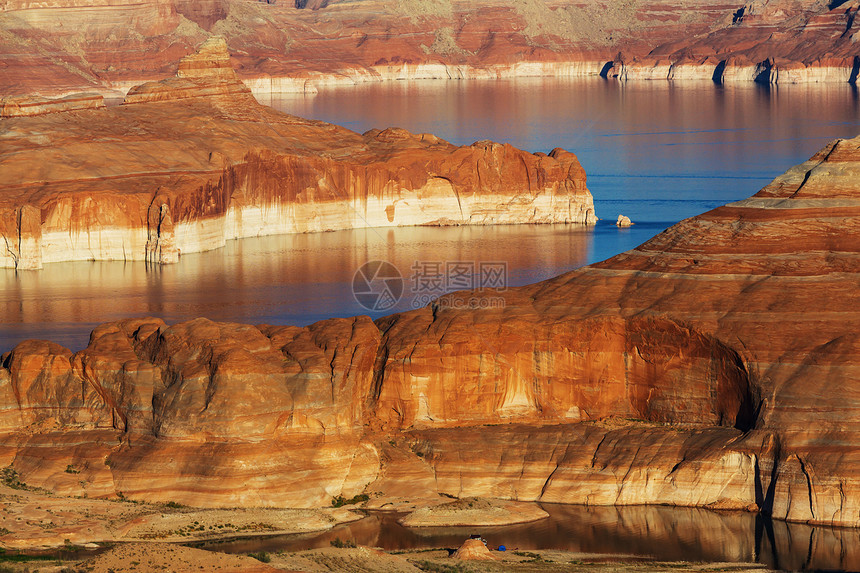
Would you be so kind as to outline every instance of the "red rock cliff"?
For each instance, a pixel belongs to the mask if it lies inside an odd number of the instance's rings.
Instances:
[[[749,199],[683,221],[638,248],[598,264],[505,295],[504,309],[462,313],[438,306],[380,320],[384,353],[378,364],[374,394],[377,417],[388,428],[433,428],[530,420],[556,423],[565,416],[589,421],[611,416],[699,428],[674,434],[658,427],[607,432],[588,423],[572,428],[472,430],[488,444],[465,452],[456,446],[456,430],[420,430],[437,476],[446,475],[448,492],[504,491],[547,500],[598,503],[653,503],[754,504],[780,518],[857,526],[860,503],[855,450],[860,414],[857,319],[860,302],[857,217],[860,207],[860,139],[838,140]],[[487,481],[485,471],[502,466],[505,477]],[[523,494],[522,462],[527,459],[529,494]],[[463,466],[476,474],[458,477]],[[517,449],[503,444],[527,444]]]
[[[283,114],[258,104],[233,72],[223,39],[206,40],[199,52],[182,60],[177,77],[132,88],[121,106],[3,119],[8,136],[0,153],[0,267],[40,268],[43,263],[67,260],[146,260],[163,263],[176,262],[180,254],[218,248],[229,239],[270,234],[331,230],[374,226],[569,222],[591,224],[596,221],[583,170],[574,155],[560,149],[534,155],[509,146],[484,141],[460,148],[429,134],[415,135],[400,129],[373,130],[361,135],[339,127]]]
[[[44,2],[6,0],[0,7],[0,68],[0,93],[54,95],[90,89],[123,91],[134,85],[171,74],[182,57],[191,53],[196,45],[213,34],[226,37],[241,74],[258,93],[313,90],[318,84],[375,81],[386,79],[596,75],[600,72],[623,79],[643,78],[781,82],[813,81],[846,82],[856,79],[857,2],[807,2],[776,0],[728,3],[714,0],[698,0],[681,3],[659,0],[622,4],[605,0],[528,2],[444,0],[433,2],[414,0],[393,2],[332,0],[260,2],[252,0],[147,0],[143,1],[99,0],[83,4],[67,0]]]
[[[132,497],[206,505],[325,504],[327,496],[381,491],[395,496],[404,486],[455,495],[598,504],[666,504],[762,510],[782,519],[860,526],[860,462],[855,448],[860,432],[858,241],[860,140],[838,140],[752,197],[684,221],[630,252],[542,283],[498,293],[456,293],[425,308],[372,322],[365,318],[329,320],[304,328],[216,324],[202,319],[168,327],[151,318],[105,325],[95,331],[88,349],[76,354],[46,342],[24,342],[1,360],[0,399],[4,432],[1,464],[12,464],[26,482],[68,493],[108,496],[119,490]],[[448,302],[463,296],[502,296],[504,307],[462,311]],[[88,468],[78,477],[63,473],[68,464]]]

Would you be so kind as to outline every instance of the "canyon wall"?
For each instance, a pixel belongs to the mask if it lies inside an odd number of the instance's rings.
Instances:
[[[857,1],[809,2],[770,0],[730,3],[717,0],[693,0],[681,4],[664,0],[637,2],[534,0],[525,1],[405,0],[386,2],[379,0],[305,2],[301,1],[209,0],[200,3],[187,0],[98,0],[93,2],[6,0],[0,4],[0,95],[62,95],[83,90],[118,95],[135,85],[172,74],[180,60],[209,36],[225,37],[240,75],[259,94],[275,91],[314,91],[318,86],[401,79],[603,75],[620,79],[715,80],[721,82],[854,82],[857,75]]]
[[[493,491],[529,491],[528,497],[608,503],[654,502],[720,505],[754,504],[774,516],[791,520],[857,526],[860,506],[855,445],[858,438],[858,275],[859,139],[836,141],[747,200],[725,206],[680,223],[632,251],[557,278],[507,293],[505,308],[465,313],[447,309],[443,298],[436,307],[378,321],[383,330],[384,356],[377,368],[379,417],[390,428],[413,428],[424,440],[425,455],[448,490],[471,494]],[[569,408],[575,419],[630,418],[663,427],[608,433],[602,430],[545,430],[539,435],[495,428],[473,430],[469,443],[484,439],[489,447],[457,448],[443,404],[464,410],[485,423],[511,423],[508,405],[517,407],[524,417],[542,423]],[[490,468],[506,468],[504,478],[488,478]],[[536,468],[533,483],[521,478]],[[461,392],[454,380],[469,385]]]
[[[411,498],[420,492],[601,505],[647,503],[761,511],[784,520],[860,527],[860,392],[858,253],[860,237],[860,138],[835,141],[752,197],[683,221],[629,252],[541,283],[500,292],[455,293],[417,310],[370,321],[367,317],[323,321],[305,328],[219,324],[202,319],[169,326],[156,319],[128,320],[98,327],[87,349],[75,354],[45,341],[26,341],[0,359],[0,465],[11,465],[26,483],[67,494],[174,501],[195,505],[313,505],[364,491],[374,499]],[[463,311],[448,303],[459,297],[501,297],[505,304]]]
[[[386,226],[521,223],[594,223],[596,219],[584,171],[575,156],[561,149],[533,154],[484,140],[461,148],[429,134],[413,134],[401,129],[371,130],[361,135],[336,126],[279,113],[256,102],[245,85],[235,77],[223,39],[208,40],[197,53],[183,59],[175,78],[136,86],[128,92],[123,105],[104,108],[100,98],[72,100],[100,103],[101,108],[65,110],[68,100],[11,106],[2,124],[7,134],[0,157],[0,267],[39,269],[44,263],[73,260],[145,260],[157,263],[175,263],[181,254],[219,248],[231,239],[263,235]]]

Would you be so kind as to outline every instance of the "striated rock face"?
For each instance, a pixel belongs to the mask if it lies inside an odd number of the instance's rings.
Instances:
[[[13,432],[2,448],[13,452],[18,470],[60,493],[98,495],[121,492],[128,496],[209,506],[293,506],[326,505],[334,494],[354,495],[376,477],[379,462],[374,445],[359,441],[380,333],[368,317],[329,320],[307,328],[218,324],[202,319],[171,327],[150,318],[105,325],[93,332],[89,348],[73,356],[56,345],[34,341],[21,344],[3,360],[4,432]],[[80,475],[63,474],[68,465],[84,469]],[[97,441],[95,449],[84,436]]]
[[[565,1],[457,0],[383,2],[379,0],[303,0],[271,3],[242,0],[142,0],[135,3],[117,0],[33,2],[29,0],[5,0],[0,13],[0,93],[54,95],[90,90],[116,94],[140,83],[165,77],[175,71],[178,62],[211,34],[225,36],[241,75],[255,92],[314,91],[319,85],[402,79],[605,75],[622,79],[649,79],[786,82],[846,82],[856,80],[857,2],[772,0],[730,3],[713,0],[691,0],[681,4],[662,0],[621,4],[604,0]]]
[[[250,91],[236,76],[231,64],[225,41],[222,37],[211,37],[204,42],[195,53],[185,57],[180,62],[176,77],[166,80],[146,83],[129,89],[124,99],[125,104],[178,100],[214,96],[230,96],[231,100],[244,102],[248,106],[253,106],[253,100],[249,97]]]
[[[366,491],[395,497],[414,494],[416,486],[447,495],[594,504],[664,504],[764,511],[784,520],[860,526],[860,400],[858,252],[860,237],[860,138],[836,141],[750,198],[683,221],[630,252],[544,282],[499,293],[456,293],[425,308],[372,321],[367,318],[333,319],[304,328],[218,324],[201,319],[169,327],[154,319],[129,320],[97,328],[87,349],[75,354],[45,341],[24,342],[2,359],[0,463],[12,464],[25,482],[67,493],[109,496],[114,494],[203,505],[310,505]],[[462,311],[449,302],[461,296],[501,296],[505,305]],[[63,473],[69,463],[84,469],[80,477]]]
[[[856,209],[860,208],[860,138],[835,142],[752,197],[682,222],[632,251],[540,284],[507,292],[505,308],[468,313],[445,309],[444,299],[434,308],[380,320],[386,356],[378,392],[379,416],[388,427],[443,428],[464,417],[476,424],[530,418],[543,422],[558,420],[567,409],[575,419],[633,418],[652,424],[692,425],[690,430],[598,430],[585,423],[567,431],[556,427],[532,431],[493,428],[471,430],[469,441],[487,440],[489,445],[463,449],[454,429],[419,431],[425,460],[432,460],[439,484],[442,473],[453,478],[445,487],[454,494],[508,496],[594,503],[652,502],[720,506],[756,505],[782,519],[857,526],[860,494],[855,448],[860,420],[857,361],[858,278]]]
[[[182,60],[177,77],[132,88],[121,106],[2,120],[7,134],[0,158],[0,266],[34,270],[49,262],[69,260],[146,260],[159,263],[176,262],[180,254],[218,248],[231,238],[375,226],[569,222],[593,224],[596,219],[584,171],[574,155],[561,149],[535,154],[487,141],[460,148],[429,134],[414,135],[401,129],[373,130],[361,135],[336,126],[286,115],[258,104],[232,70],[223,39],[206,40],[198,53]]]
[[[762,497],[761,486],[756,484],[758,464],[768,456],[756,439],[730,428],[670,428],[643,421],[613,419],[601,422],[536,426],[515,424],[498,427],[454,428],[410,432],[424,456],[433,467],[439,491],[447,495],[462,496],[478,495],[525,500],[594,505],[625,505],[660,504],[728,509],[755,510]]]
[[[8,97],[0,99],[0,118],[40,115],[50,113],[84,109],[92,109],[105,107],[104,100],[101,95],[93,94],[73,94],[62,98],[52,99],[26,96]]]

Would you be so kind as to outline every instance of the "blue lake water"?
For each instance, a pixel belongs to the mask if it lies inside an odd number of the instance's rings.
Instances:
[[[171,323],[199,316],[228,321],[304,325],[327,317],[366,314],[376,317],[422,304],[412,270],[416,263],[504,263],[508,287],[536,282],[632,248],[680,220],[752,194],[790,166],[803,161],[834,137],[853,137],[860,132],[860,101],[854,86],[717,86],[711,83],[632,82],[624,84],[598,79],[564,80],[529,79],[513,81],[449,81],[397,82],[325,89],[314,95],[277,95],[260,100],[289,113],[336,123],[358,131],[397,125],[414,132],[431,132],[460,145],[488,138],[538,152],[561,146],[576,153],[585,167],[600,223],[594,228],[561,225],[484,227],[373,229],[233,241],[222,250],[183,256],[179,264],[150,270],[141,262],[83,262],[47,264],[43,270],[22,272],[0,269],[0,353],[27,338],[51,339],[77,351],[85,346],[91,329],[97,324],[130,316],[158,316]],[[357,269],[372,259],[390,261],[404,277],[404,294],[397,304],[383,311],[369,312],[352,297],[352,280]],[[620,212],[637,222],[631,229],[617,229],[612,223]]]

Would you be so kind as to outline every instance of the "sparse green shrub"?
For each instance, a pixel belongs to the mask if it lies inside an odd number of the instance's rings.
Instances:
[[[531,552],[523,551],[515,551],[514,554],[519,556],[524,557],[531,559],[531,562],[544,562],[543,557],[539,554]]]
[[[271,559],[270,555],[266,552],[261,551],[254,553],[249,553],[248,556],[264,563],[270,563]]]
[[[341,507],[345,505],[350,505],[365,502],[369,500],[369,496],[366,494],[359,494],[349,499],[345,499],[342,495],[340,495],[332,499],[332,506],[337,508]]]
[[[355,548],[356,544],[354,540],[342,540],[338,537],[330,541],[330,546],[337,548]]]
[[[5,485],[13,489],[25,490],[28,487],[24,483],[20,481],[18,473],[12,466],[8,466],[0,471],[0,477]]]
[[[21,554],[17,552],[8,552],[4,549],[0,547],[0,563],[23,563],[33,561],[55,561],[56,557],[52,555],[31,555]],[[0,565],[0,573],[4,573],[6,571],[12,571],[16,573],[22,573],[21,569],[12,569],[4,565]]]

